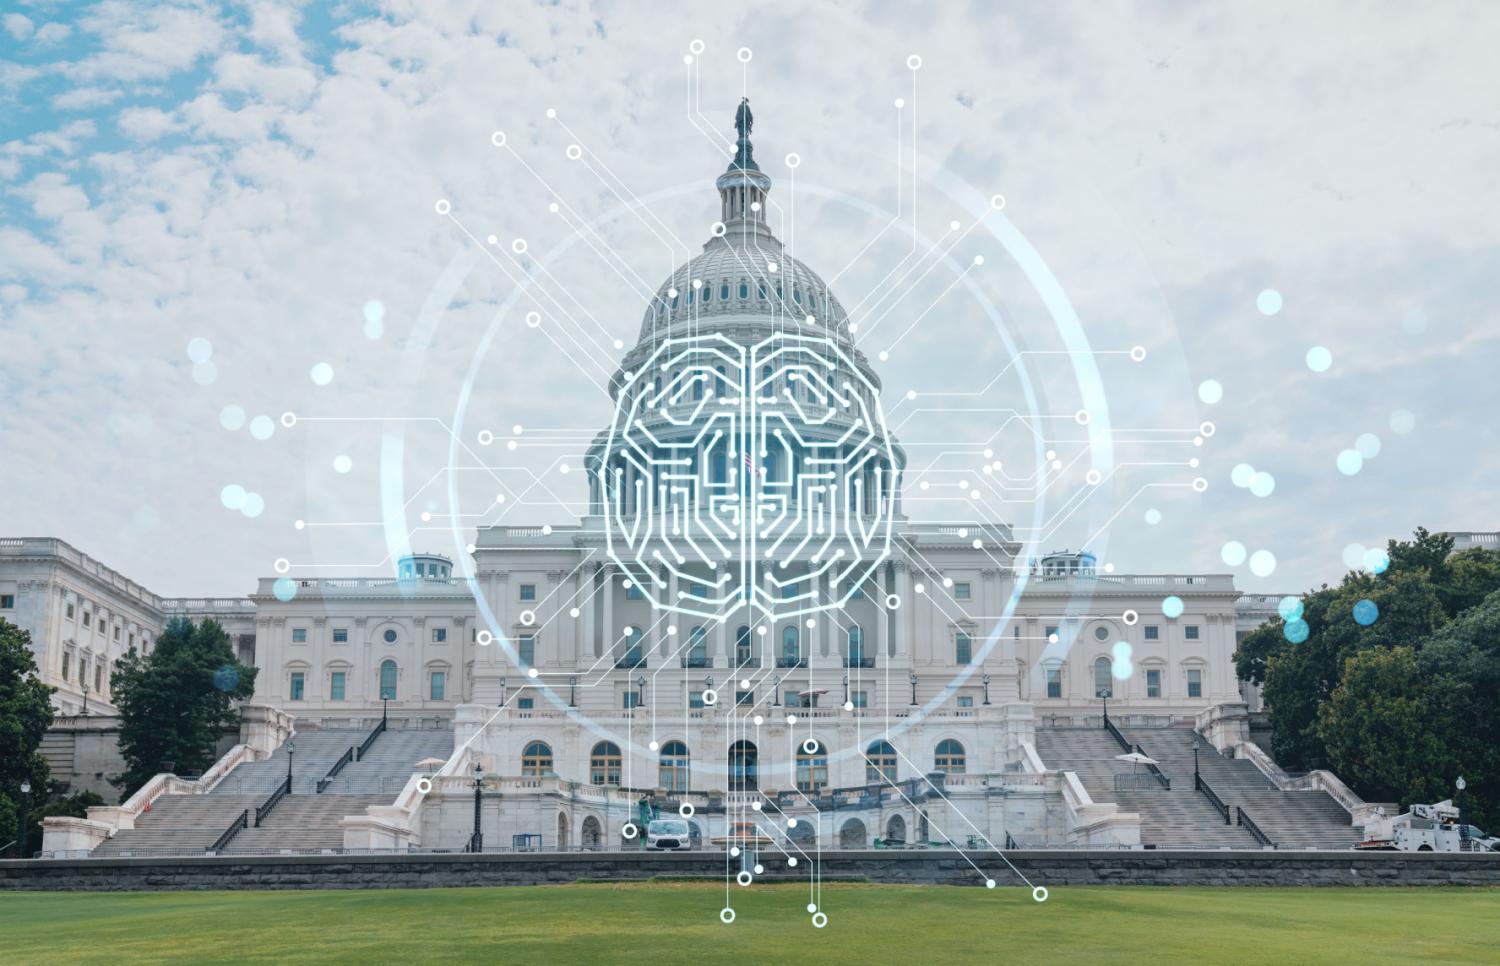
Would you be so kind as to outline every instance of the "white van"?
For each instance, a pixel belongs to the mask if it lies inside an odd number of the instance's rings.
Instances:
[[[683,819],[659,819],[650,822],[647,827],[645,848],[649,851],[682,851],[691,850],[695,845],[690,823]]]

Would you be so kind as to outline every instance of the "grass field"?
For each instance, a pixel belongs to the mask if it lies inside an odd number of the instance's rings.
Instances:
[[[0,963],[214,963],[303,962],[372,964],[684,962],[713,963],[1041,963],[1376,964],[1500,962],[1500,890],[1056,888],[1042,905],[1021,889],[828,885],[822,892],[827,927],[811,927],[806,887],[764,885],[731,891],[738,921],[721,925],[724,888],[700,883],[509,888],[348,891],[89,894],[0,894]]]

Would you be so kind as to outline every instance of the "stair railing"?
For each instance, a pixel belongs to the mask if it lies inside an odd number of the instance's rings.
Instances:
[[[1104,722],[1104,728],[1128,754],[1132,749],[1132,745],[1114,723],[1114,722],[1106,718]]]
[[[1194,778],[1195,788],[1202,793],[1224,818],[1226,825],[1232,824],[1229,807],[1222,799],[1200,775],[1195,773]]]
[[[1242,807],[1237,806],[1237,824],[1245,828],[1264,846],[1276,849],[1278,845],[1258,827]]]
[[[1004,848],[1007,850],[1013,850],[1018,848],[1018,845],[1010,833],[1007,830],[1005,838],[1005,843]]]
[[[355,761],[362,760],[364,756],[374,742],[387,728],[387,718],[383,715],[381,720],[374,727],[358,747],[355,756]]]
[[[210,852],[220,852],[236,836],[239,831],[248,827],[249,821],[249,809],[244,809],[231,824],[205,851]]]
[[[322,794],[341,770],[354,760],[355,749],[352,745],[334,764],[322,779],[319,779],[316,785],[316,794]]]
[[[289,774],[278,786],[276,790],[261,805],[256,807],[254,821],[255,827],[260,827],[263,819],[269,815],[279,801],[285,796],[292,793],[292,779]]]
[[[1169,777],[1155,764],[1147,764],[1147,769],[1164,789],[1170,790],[1171,784]],[[1134,752],[1143,756],[1148,757],[1139,744],[1133,746]]]

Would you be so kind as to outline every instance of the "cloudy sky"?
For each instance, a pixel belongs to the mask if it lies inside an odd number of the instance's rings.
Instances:
[[[916,519],[1008,519],[1035,551],[1088,544],[1123,572],[1232,572],[1247,591],[1296,591],[1339,576],[1350,544],[1378,545],[1415,527],[1494,530],[1499,451],[1489,443],[1500,363],[1500,113],[1491,48],[1500,17],[1493,4],[1052,4],[761,3],[740,7],[563,2],[8,2],[0,25],[0,536],[59,536],[164,595],[244,594],[283,557],[304,573],[381,574],[391,545],[456,553],[484,522],[566,522],[580,510],[582,446],[610,414],[600,386],[638,330],[646,296],[708,236],[738,97],[752,98],[757,156],[775,182],[773,221],[867,327],[860,346],[880,364],[888,413],[911,454],[907,509]]]

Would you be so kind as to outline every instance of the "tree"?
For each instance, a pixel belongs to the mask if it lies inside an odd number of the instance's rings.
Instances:
[[[86,818],[88,807],[106,805],[105,799],[93,791],[83,791],[71,795],[54,798],[37,807],[31,809],[28,816],[27,838],[24,855],[32,855],[42,849],[43,832],[42,823],[44,818],[65,816],[79,818]]]
[[[49,767],[38,751],[43,736],[54,719],[50,699],[53,689],[39,681],[29,632],[0,618],[0,846],[16,838],[21,783],[30,782],[32,805],[44,799],[48,789]]]
[[[234,703],[253,694],[256,669],[238,663],[227,635],[218,623],[209,619],[195,627],[187,618],[175,618],[158,637],[154,651],[146,657],[133,650],[117,662],[113,680],[114,699],[121,717],[120,748],[127,765],[126,773],[112,780],[126,797],[157,773],[166,769],[182,773],[208,768],[213,763],[219,737],[238,723]]]

